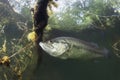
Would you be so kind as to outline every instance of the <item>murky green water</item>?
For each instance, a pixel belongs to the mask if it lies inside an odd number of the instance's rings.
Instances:
[[[90,60],[86,61],[76,60],[62,60],[56,59],[47,55],[44,55],[43,59],[44,58],[42,63],[38,70],[36,77],[36,79],[34,80],[120,80],[120,60],[110,59],[106,59]]]
[[[1,8],[0,17],[0,50],[2,50],[5,39],[7,41],[6,45],[7,51],[3,52],[1,52],[0,59],[4,56],[11,56],[11,55],[16,53],[20,53],[18,56],[18,54],[12,58],[11,57],[11,62],[9,67],[6,67],[3,63],[0,68],[0,80],[18,80],[18,77],[22,77],[22,73],[18,74],[18,72],[22,72],[23,70],[23,76],[24,74],[23,80],[120,80],[120,43],[116,46],[118,50],[115,50],[112,46],[119,41],[120,41],[120,13],[118,1],[120,2],[119,0],[105,0],[105,2],[109,3],[105,5],[104,4],[104,0],[82,0],[83,2],[85,1],[86,5],[82,8],[83,4],[78,7],[79,3],[80,0],[76,0],[77,2],[72,5],[74,6],[70,5],[72,4],[70,0],[62,0],[70,3],[69,5],[61,3],[60,6],[63,6],[63,11],[61,8],[61,11],[53,16],[49,21],[48,26],[51,28],[48,28],[48,33],[46,30],[44,37],[48,39],[62,36],[73,37],[90,42],[92,42],[97,43],[100,47],[104,47],[108,49],[110,54],[111,55],[107,58],[100,58],[84,60],[74,59],[64,60],[53,57],[45,53],[43,53],[42,59],[41,59],[39,67],[35,69],[35,72],[31,72],[33,71],[33,67],[36,66],[36,56],[34,53],[34,49],[29,47],[25,48],[28,43],[29,45],[29,43],[26,37],[28,33],[32,31],[32,28],[33,24],[31,20],[30,21],[31,17],[30,13],[30,9],[24,11],[24,7],[23,9],[23,13],[19,16],[18,13],[13,12],[13,4],[10,8],[9,5],[3,2],[9,1],[18,2],[21,0],[0,0],[0,10]],[[98,2],[94,3],[90,1],[98,1]],[[15,4],[18,8],[19,10],[19,6]],[[63,1],[61,0],[55,0],[58,1]],[[99,1],[103,1],[103,2],[98,3],[100,2]],[[74,2],[76,1],[74,0],[72,1]],[[28,23],[28,25],[25,24]],[[5,4],[4,6],[3,3]],[[25,17],[26,19],[23,18]],[[106,29],[101,29],[104,28]],[[25,69],[25,74],[24,72]]]
[[[118,37],[119,33],[117,36],[116,33],[114,36],[109,36],[112,34],[105,34],[110,32],[103,32],[98,30],[99,31],[93,30],[88,30],[83,32],[78,32],[82,34],[80,34],[73,32],[72,35],[69,33],[69,31],[64,34],[61,34],[64,32],[59,32],[61,33],[60,35],[58,30],[58,34],[55,32],[57,35],[55,36],[64,36],[62,35],[69,36],[73,36],[78,38],[80,37],[85,40],[92,42],[96,42],[97,43],[101,46],[108,48],[109,52],[110,54],[111,52],[111,56],[107,58],[100,58],[89,60],[65,60],[59,59],[52,57],[44,52],[42,62],[41,64],[35,75],[35,76],[34,80],[120,80],[120,58],[117,56],[115,56],[115,53],[111,46],[116,41],[114,37],[115,37],[115,35]],[[75,34],[77,34],[78,35],[73,35]],[[102,34],[100,33],[102,32]],[[90,33],[92,34],[89,34]]]

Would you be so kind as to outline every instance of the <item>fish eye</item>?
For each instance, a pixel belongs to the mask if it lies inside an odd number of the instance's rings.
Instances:
[[[52,43],[53,41],[52,40],[48,41]]]
[[[48,43],[52,43],[54,41],[49,40]]]

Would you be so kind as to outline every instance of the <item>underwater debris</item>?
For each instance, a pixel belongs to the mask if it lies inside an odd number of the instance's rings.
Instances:
[[[17,25],[20,30],[27,30],[27,26],[26,28],[27,24],[28,23],[20,22],[16,22]]]
[[[0,31],[0,33],[4,34],[4,30],[6,26],[5,24]]]
[[[5,52],[6,52],[7,48],[6,50],[6,39],[5,39],[3,44],[2,47],[2,51]]]
[[[6,39],[5,39],[1,49],[0,52],[1,53],[6,53],[7,49],[6,44]]]
[[[28,40],[34,42],[35,42],[37,38],[37,34],[33,31],[34,32],[30,32],[27,37]]]
[[[0,60],[0,64],[8,66],[10,65],[10,58],[7,56],[3,56]]]
[[[112,45],[114,46],[112,46],[114,50],[119,51],[120,51],[120,40],[118,41],[117,42]]]
[[[118,41],[115,43],[114,43],[112,47],[115,51],[115,55],[118,57],[120,57],[120,40]]]
[[[49,16],[53,14],[52,6],[54,6],[56,9],[58,6],[58,5],[55,1],[51,0],[50,0],[48,4],[48,6],[47,11]]]
[[[8,80],[7,75],[4,73],[5,80]]]
[[[3,68],[5,69],[0,71],[4,73],[6,74],[2,74],[1,72],[0,78],[0,79],[5,80],[9,79],[10,80],[22,80],[22,77],[24,77],[23,72],[28,69],[25,68],[31,67],[29,68],[34,67],[36,67],[37,63],[37,59],[39,55],[36,55],[32,53],[34,45],[33,42],[35,42],[38,37],[40,37],[40,39],[36,41],[39,41],[37,42],[41,41],[42,37],[42,35],[41,37],[44,28],[46,27],[47,23],[48,17],[46,13],[47,9],[46,11],[46,6],[48,7],[48,5],[44,5],[49,3],[47,2],[50,0],[40,0],[40,2],[38,2],[38,6],[42,8],[35,10],[38,12],[33,16],[35,17],[35,21],[36,25],[34,23],[33,27],[34,25],[32,32],[28,32],[29,29],[25,27],[27,25],[22,22],[16,22],[17,27],[17,29],[18,27],[21,32],[21,30],[25,32],[24,34],[17,38],[15,38],[15,42],[12,38],[12,41],[7,40],[8,42],[7,46],[6,47],[6,42],[4,42],[4,44],[1,48],[1,49],[3,48],[4,53],[2,53],[0,61],[1,67],[0,66],[1,70]],[[41,14],[44,13],[45,11],[45,17],[42,15]],[[7,65],[7,64],[11,66],[7,67],[3,65]],[[26,37],[26,33],[30,33],[28,34],[27,38]],[[40,49],[39,53],[41,53],[42,49]],[[28,41],[29,40],[33,41],[32,42],[28,42]],[[1,78],[1,77],[2,75],[4,78],[5,79]],[[36,65],[30,65],[34,63]],[[37,25],[36,21],[39,23]],[[37,19],[41,19],[39,20],[37,21]],[[40,48],[39,44],[38,47]],[[4,51],[8,50],[7,51],[7,52]],[[40,4],[43,3],[44,3],[44,4]],[[6,55],[8,56],[3,56]],[[45,6],[45,10],[44,8]],[[42,9],[42,13],[41,12]],[[7,34],[9,34],[8,32]],[[26,39],[29,38],[28,39],[28,40]],[[39,59],[38,61],[40,61]],[[46,19],[43,19],[44,18]],[[7,38],[8,40],[8,37]],[[10,38],[11,40],[11,37]],[[25,73],[26,75],[26,72]],[[10,74],[11,73],[13,74]]]

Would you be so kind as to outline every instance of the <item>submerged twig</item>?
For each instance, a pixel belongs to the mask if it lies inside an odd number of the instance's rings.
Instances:
[[[15,56],[26,49],[26,48],[30,47],[33,43],[32,42],[30,43],[23,48],[19,50],[17,50],[19,51],[15,53],[8,58],[11,58]]]
[[[120,45],[120,39],[118,42],[114,43],[112,47],[113,47],[114,50],[119,51],[120,51],[120,49],[116,46]]]
[[[8,80],[6,73],[4,73],[5,80]]]

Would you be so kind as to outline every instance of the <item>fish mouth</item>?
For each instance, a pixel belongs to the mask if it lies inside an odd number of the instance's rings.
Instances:
[[[39,44],[44,50],[44,48],[48,48],[53,49],[54,47],[50,44],[48,44],[41,42]]]
[[[39,44],[43,49],[44,44],[41,42]]]

